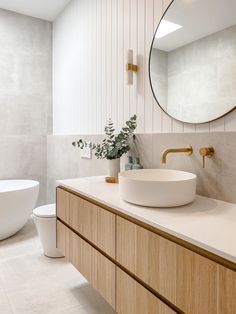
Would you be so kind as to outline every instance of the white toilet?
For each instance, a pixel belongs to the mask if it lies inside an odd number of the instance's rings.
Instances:
[[[44,206],[38,207],[33,210],[35,224],[36,224],[37,229],[44,253],[47,257],[64,257],[56,247],[56,205],[54,204],[50,204]]]

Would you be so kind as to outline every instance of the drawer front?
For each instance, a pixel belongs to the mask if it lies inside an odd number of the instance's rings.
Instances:
[[[69,207],[70,193],[66,192],[59,188],[57,188],[56,191],[56,211],[57,217],[58,217],[64,221],[67,222],[69,221]]]
[[[56,244],[57,242],[57,247],[63,255],[67,258],[68,254],[69,256],[69,250],[68,252],[69,247],[68,240],[69,239],[68,236],[69,235],[68,230],[64,224],[63,224],[59,221],[57,221],[57,225],[56,227],[57,233]]]
[[[151,287],[173,303],[176,304],[176,245],[139,226],[120,217],[117,217],[116,237],[117,257],[117,261]]]
[[[109,260],[100,253],[89,244],[64,225],[59,221],[57,221],[57,236],[58,248],[64,249],[65,254],[67,259],[91,284],[106,300],[114,309],[115,307],[115,265]],[[64,236],[64,241],[62,240]]]
[[[217,314],[217,279],[218,265],[211,261],[176,244],[126,220],[117,216],[116,240],[117,248],[117,261],[139,278],[179,308],[186,313],[197,314]]]
[[[117,267],[116,270],[117,290],[116,291],[116,305],[117,305],[116,309],[117,313],[124,314],[142,314],[146,313],[151,314],[175,314],[177,313],[164,303],[145,288],[137,282],[131,277]]]
[[[226,267],[219,266],[219,282],[218,286],[219,292],[219,308],[218,313],[221,314],[225,314],[236,313],[236,272],[230,270],[225,268]]]
[[[62,189],[57,188],[57,216],[62,220],[72,227],[72,228],[83,236],[110,256],[115,258],[115,215],[112,213],[81,198]]]

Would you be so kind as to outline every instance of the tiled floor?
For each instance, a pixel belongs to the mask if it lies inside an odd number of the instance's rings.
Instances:
[[[0,313],[3,314],[98,314],[114,314],[114,311],[73,267],[63,259],[52,259],[45,257],[42,253],[39,241],[32,218],[23,229],[16,236],[0,242]]]

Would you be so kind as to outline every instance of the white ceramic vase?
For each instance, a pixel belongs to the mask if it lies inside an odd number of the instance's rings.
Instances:
[[[118,178],[118,175],[120,171],[120,158],[116,158],[118,159],[114,159],[108,160],[108,174],[111,178],[112,177]]]

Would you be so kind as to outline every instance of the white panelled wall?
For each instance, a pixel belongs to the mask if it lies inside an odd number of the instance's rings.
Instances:
[[[148,67],[149,50],[155,30],[164,11],[171,1],[167,0],[73,0],[55,21],[53,29],[53,124],[54,134],[99,134],[103,133],[106,120],[111,116],[117,128],[121,128],[129,117],[135,113],[138,117],[138,133],[164,133],[236,131],[236,111],[214,122],[200,125],[183,124],[171,118],[162,112],[153,98],[149,82]],[[133,49],[135,57],[139,67],[139,71],[135,78],[133,86],[128,86],[126,82],[125,63],[128,49]]]

